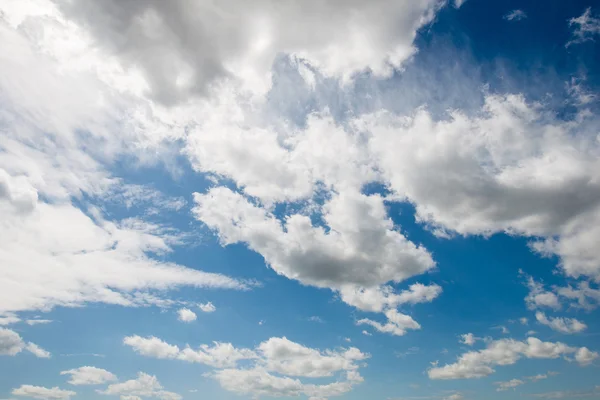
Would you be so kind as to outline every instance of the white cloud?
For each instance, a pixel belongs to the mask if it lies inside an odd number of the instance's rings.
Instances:
[[[194,312],[189,309],[186,308],[182,308],[178,310],[178,320],[184,322],[188,323],[196,320],[197,316]]]
[[[556,288],[558,295],[564,298],[575,301],[569,306],[580,308],[587,310],[592,310],[596,308],[600,305],[600,289],[595,289],[590,286],[590,282],[583,281],[578,283],[576,287],[569,286]]]
[[[571,347],[559,342],[543,342],[535,337],[531,337],[524,341],[516,341],[512,339],[504,339],[493,341],[488,343],[485,349],[477,351],[472,351],[465,353],[459,357],[456,363],[446,365],[441,367],[435,366],[428,370],[428,374],[431,379],[462,379],[479,378],[487,376],[495,372],[493,366],[504,366],[514,364],[523,357],[531,359],[553,359],[582,351],[583,350]],[[586,365],[586,362],[580,362],[581,365]]]
[[[545,325],[558,332],[569,334],[579,333],[587,329],[587,325],[581,322],[574,318],[563,318],[561,317],[549,318],[542,312],[537,311],[535,316],[537,321],[542,324]]]
[[[35,344],[30,342],[26,345],[25,349],[35,355],[36,357],[41,358],[49,358],[51,357],[51,353],[47,351]]]
[[[406,334],[407,330],[418,330],[422,327],[411,317],[401,313],[394,309],[385,311],[385,315],[388,321],[384,324],[366,318],[356,321],[357,325],[370,325],[380,332],[387,333],[398,336],[402,336]]]
[[[573,29],[573,39],[567,43],[567,47],[571,45],[588,41],[593,40],[595,36],[600,34],[600,19],[592,15],[591,9],[589,6],[581,16],[569,20],[569,24]]]
[[[585,366],[589,365],[595,360],[599,357],[599,353],[591,351],[587,348],[586,347],[582,347],[577,351],[575,355],[575,359],[580,365]]]
[[[21,321],[21,320],[16,314],[12,313],[3,313],[5,314],[0,314],[0,326],[5,326],[17,323]]]
[[[383,285],[378,287],[367,288],[350,285],[343,286],[339,292],[342,300],[346,303],[364,311],[379,312],[391,308],[406,304],[414,304],[431,302],[441,294],[442,288],[437,285],[425,285],[417,283],[409,286],[409,290],[404,290],[397,295],[390,286]]]
[[[27,350],[39,358],[49,358],[51,354],[37,345],[31,342],[27,343],[24,341],[18,333],[10,329],[0,328],[0,355],[14,356],[26,349]]]
[[[468,0],[454,0],[454,7],[458,9],[459,8]]]
[[[528,318],[524,317],[523,317],[519,319],[519,322],[523,325],[528,325]]]
[[[139,372],[136,379],[129,380],[124,382],[111,384],[103,391],[98,391],[99,393],[107,395],[118,395],[132,398],[131,396],[156,398],[162,400],[180,400],[182,397],[176,393],[165,391],[156,377],[143,372]]]
[[[138,353],[142,355],[161,359],[164,358],[175,358],[179,353],[179,347],[167,343],[158,338],[154,337],[143,338],[139,336],[135,335],[134,336],[124,337],[123,343],[133,348]]]
[[[284,338],[271,338],[258,346],[258,350],[264,359],[264,365],[267,370],[290,376],[309,377],[324,377],[331,376],[335,372],[343,370],[346,371],[355,370],[359,367],[355,362],[364,360],[370,356],[361,352],[356,348],[353,347],[347,350],[338,352],[329,350],[325,352],[321,352],[317,350],[308,348]]]
[[[210,302],[203,304],[199,304],[198,306],[201,310],[202,311],[206,313],[211,313],[215,311],[216,311],[216,307]]]
[[[73,385],[98,385],[117,380],[117,377],[112,373],[104,369],[91,366],[83,366],[78,368],[59,372],[62,375],[70,375],[70,380],[67,382]]]
[[[53,322],[52,320],[44,319],[30,319],[25,321],[28,325],[33,326],[33,325],[48,324]]]
[[[439,2],[434,0],[422,0],[400,3],[389,0],[379,0],[371,2],[341,1],[326,3],[312,0],[308,3],[282,3],[271,0],[262,0],[249,6],[235,1],[225,1],[211,6],[203,2],[180,0],[168,7],[160,2],[148,2],[125,4],[118,1],[99,3],[90,0],[75,3],[59,3],[65,16],[79,25],[90,27],[89,32],[104,51],[117,56],[122,70],[140,70],[144,86],[154,99],[166,104],[175,103],[196,95],[206,95],[222,78],[233,77],[241,79],[245,86],[260,90],[266,83],[272,62],[278,53],[294,54],[308,60],[326,74],[348,78],[354,73],[369,69],[379,76],[387,75],[415,52],[412,42],[417,29],[430,21]],[[163,54],[160,61],[155,58],[156,53]]]
[[[558,391],[542,393],[532,394],[533,397],[547,399],[562,399],[579,398],[596,397],[600,392],[600,386],[596,386],[595,388],[590,390],[570,391]]]
[[[202,345],[195,350],[188,346],[183,350],[153,337],[147,338],[133,336],[124,339],[124,343],[130,346],[138,353],[149,357],[175,359],[200,363],[219,369],[206,375],[217,380],[227,390],[246,394],[280,396],[294,396],[290,393],[303,393],[310,397],[324,397],[342,394],[352,389],[353,385],[363,380],[358,371],[361,362],[371,357],[354,347],[343,349],[321,351],[298,344],[284,337],[273,337],[261,343],[254,349],[236,348],[231,343],[216,343],[212,346]],[[315,378],[330,377],[344,373],[347,379],[324,385],[316,385],[306,384],[295,378],[300,377]],[[252,360],[253,366],[248,369],[237,369],[240,360]],[[275,376],[272,372],[284,376]]]
[[[525,382],[521,380],[517,379],[511,379],[513,380],[502,382],[498,382],[494,383],[499,387],[495,390],[500,391],[506,391],[510,389],[514,389],[519,386],[525,384]]]
[[[561,307],[560,301],[558,296],[552,292],[546,291],[543,284],[535,281],[532,277],[527,277],[527,281],[526,283],[530,291],[525,300],[526,303],[529,309],[534,310],[538,308],[546,307],[555,310],[559,310]]]
[[[527,13],[522,10],[518,9],[515,9],[506,14],[503,18],[509,21],[520,21],[527,18]]]
[[[67,390],[63,390],[57,387],[49,388],[38,386],[27,385],[23,385],[18,388],[12,390],[12,394],[16,396],[23,396],[32,398],[48,400],[49,399],[67,400],[76,395],[76,392]]]
[[[461,336],[461,340],[460,342],[469,346],[473,346],[475,343],[479,338],[475,337],[472,333],[468,333],[466,334],[462,334]]]
[[[371,336],[373,335],[369,332],[365,330],[364,329],[361,333],[366,336]]]

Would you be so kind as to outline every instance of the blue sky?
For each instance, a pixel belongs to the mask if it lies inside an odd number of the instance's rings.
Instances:
[[[467,0],[258,2],[185,0],[161,2],[13,0],[0,4],[0,166],[0,399],[252,399],[256,398],[444,400],[600,398],[600,251],[600,100],[600,8],[590,1],[499,1]]]

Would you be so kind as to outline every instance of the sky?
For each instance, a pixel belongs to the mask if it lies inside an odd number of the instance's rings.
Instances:
[[[0,399],[178,400],[183,399],[429,400],[600,399],[600,46],[600,7],[594,1],[526,0],[254,0],[131,0],[0,0]]]

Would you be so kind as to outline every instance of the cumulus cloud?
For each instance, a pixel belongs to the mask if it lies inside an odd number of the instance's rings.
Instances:
[[[587,348],[586,347],[582,347],[576,352],[575,356],[575,360],[580,364],[584,366],[590,365],[591,363],[599,357],[599,353],[591,351]]]
[[[71,397],[76,395],[76,392],[67,390],[60,389],[59,387],[48,388],[39,386],[27,385],[23,385],[18,388],[12,390],[12,394],[16,396],[21,396],[45,400],[51,399],[64,400],[69,400]]]
[[[442,292],[442,288],[438,285],[425,285],[418,283],[409,286],[408,290],[403,290],[398,294],[394,292],[393,288],[383,285],[379,287],[367,288],[348,285],[343,286],[339,292],[342,300],[346,303],[364,311],[379,312],[389,308],[395,308],[402,305],[409,304],[415,304],[433,302]]]
[[[581,322],[574,318],[563,318],[561,317],[549,318],[542,312],[537,311],[536,314],[536,320],[540,323],[547,326],[556,331],[561,333],[570,334],[579,333],[587,329],[587,325]]]
[[[117,377],[112,373],[104,369],[91,366],[83,366],[78,368],[59,372],[62,375],[70,375],[70,380],[67,382],[73,385],[98,385],[117,380]]]
[[[119,395],[126,398],[133,399],[142,397],[144,398],[148,397],[163,400],[179,400],[183,398],[177,393],[165,391],[156,377],[143,372],[139,372],[136,379],[134,379],[123,382],[111,384],[104,390],[97,392],[107,395]]]
[[[349,79],[354,73],[369,69],[379,76],[389,75],[393,67],[397,68],[416,51],[412,43],[417,29],[430,21],[437,6],[441,3],[435,0],[422,0],[400,3],[388,0],[371,2],[347,1],[299,3],[294,2],[282,3],[270,0],[261,0],[250,7],[235,1],[226,1],[211,5],[203,1],[179,0],[168,6],[158,1],[147,1],[124,4],[118,1],[98,3],[90,0],[76,3],[56,1],[66,18],[88,28],[88,32],[108,53],[117,56],[123,69],[139,69],[146,85],[146,89],[155,100],[167,104],[177,103],[195,95],[206,95],[217,82],[225,78],[237,78],[253,89],[260,90],[266,83],[272,62],[278,53],[293,54],[308,60],[326,74]],[[162,54],[159,60],[155,54]]]
[[[199,304],[199,308],[200,308],[202,312],[209,313],[216,311],[216,307],[210,302],[202,304]]]
[[[50,358],[51,354],[37,345],[31,342],[27,343],[24,341],[18,333],[10,329],[0,328],[0,355],[14,356],[23,351],[25,349],[39,358]]]
[[[460,342],[469,346],[473,346],[475,343],[479,338],[475,337],[472,333],[466,333],[468,334],[463,334],[460,336],[461,338]]]
[[[488,343],[485,349],[477,351],[472,351],[465,353],[458,358],[457,362],[443,366],[434,366],[428,370],[429,379],[468,379],[485,377],[495,372],[493,367],[500,366],[512,365],[524,357],[530,359],[553,359],[567,356],[574,353],[582,352],[587,355],[580,358],[579,363],[583,366],[587,365],[588,353],[582,348],[578,349],[559,342],[545,342],[530,336],[526,341],[516,341],[512,339],[506,339],[496,340]]]
[[[360,362],[366,360],[370,356],[353,347],[345,349],[321,351],[307,347],[283,337],[273,337],[261,343],[254,349],[237,348],[229,343],[214,343],[213,346],[202,345],[195,349],[188,346],[183,349],[154,337],[146,338],[133,336],[124,338],[124,343],[130,346],[139,354],[150,357],[168,359],[176,359],[189,362],[201,363],[219,369],[206,375],[217,380],[225,389],[244,394],[279,396],[292,396],[303,393],[313,397],[323,397],[339,395],[351,390],[352,386],[363,379],[358,372]],[[346,380],[324,385],[313,385],[302,383],[297,377],[316,378],[331,377],[337,374],[344,374]],[[239,369],[237,363],[243,360],[251,360],[254,367],[247,369]]]
[[[194,312],[189,309],[185,308],[182,308],[178,310],[178,319],[179,321],[188,323],[196,320],[197,316]]]
[[[394,309],[391,309],[384,312],[387,319],[387,323],[383,324],[379,322],[368,319],[361,319],[356,322],[357,325],[369,325],[376,329],[377,331],[398,336],[402,336],[406,334],[407,330],[417,330],[421,329],[420,324],[415,321],[412,317],[401,313]]]

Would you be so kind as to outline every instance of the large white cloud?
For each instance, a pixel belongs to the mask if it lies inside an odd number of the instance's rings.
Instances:
[[[470,351],[461,355],[455,363],[442,366],[434,366],[427,371],[430,379],[463,379],[480,378],[490,375],[495,372],[493,367],[500,366],[512,365],[524,357],[530,359],[553,359],[574,354],[581,354],[575,359],[583,366],[589,365],[591,356],[587,348],[575,348],[560,342],[544,342],[534,337],[530,337],[523,341],[518,341],[511,339],[496,340],[488,343],[486,348],[478,351]]]
[[[424,273],[434,267],[434,262],[426,250],[413,244],[394,228],[392,221],[387,216],[381,196],[375,195],[369,196],[357,193],[345,193],[333,196],[324,207],[323,219],[329,230],[313,225],[309,217],[299,214],[288,216],[283,224],[267,211],[253,204],[241,195],[223,187],[217,187],[204,194],[196,193],[194,212],[197,218],[216,230],[223,245],[243,242],[263,256],[270,267],[280,274],[303,283],[320,287],[339,288],[348,284],[372,287],[391,281],[399,282],[412,276]]]
[[[433,18],[435,7],[442,3],[436,0],[401,1],[379,0],[370,2],[337,0],[333,1],[285,2],[262,0],[248,4],[230,0],[215,3],[204,0],[178,0],[167,5],[159,1],[149,0],[129,2],[111,1],[105,2],[85,1],[73,2],[55,0],[66,17],[83,26],[107,52],[118,56],[123,68],[140,70],[153,97],[163,103],[170,104],[188,99],[191,95],[207,93],[217,79],[229,77],[241,78],[245,85],[254,89],[264,89],[272,62],[278,53],[290,53],[307,59],[327,74],[347,78],[357,72],[370,69],[377,75],[388,75],[416,51],[412,43],[417,29]]]

